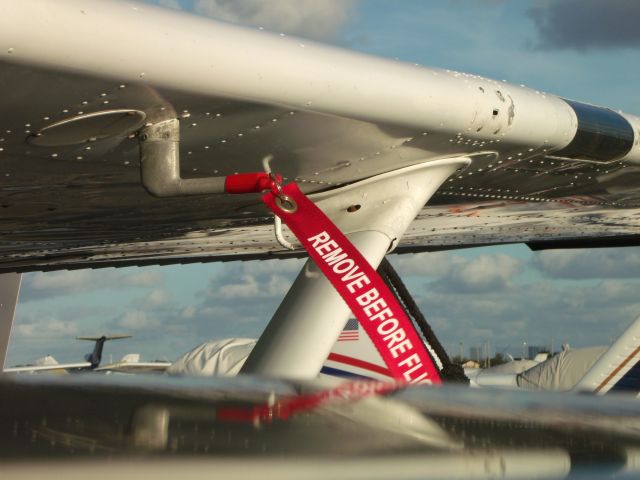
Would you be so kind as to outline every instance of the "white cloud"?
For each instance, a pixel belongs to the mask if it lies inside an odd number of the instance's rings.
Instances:
[[[470,259],[461,256],[443,252],[402,255],[393,259],[393,262],[401,276],[416,276],[437,278],[430,286],[440,291],[455,291],[461,294],[501,290],[507,288],[511,283],[513,278],[522,271],[522,261],[508,255],[502,254],[483,255]]]
[[[132,274],[122,275],[119,280],[126,286],[151,287],[157,286],[163,283],[163,276],[161,272],[157,270],[144,270]]]
[[[287,292],[295,276],[303,264],[303,260],[295,259],[287,260],[273,260],[253,262],[237,262],[226,264],[223,271],[211,279],[207,289],[199,294],[209,300],[209,304],[213,303],[218,304],[222,301],[231,302],[230,306],[237,304],[236,299],[267,299],[280,300]]]
[[[264,328],[288,290],[304,261],[296,259],[250,262],[239,262],[225,263],[210,280],[205,288],[196,295],[199,301],[185,306],[168,306],[155,312],[162,321],[162,330],[173,329],[176,323],[180,325],[180,335],[187,334],[196,343],[209,339],[241,336],[248,337],[258,337]],[[191,345],[185,342],[185,350]]]
[[[211,295],[216,298],[235,299],[251,299],[269,297],[283,297],[288,290],[291,284],[290,280],[280,275],[262,275],[258,277],[249,275],[243,275],[239,280],[220,286],[217,291],[212,291]]]
[[[138,310],[125,312],[116,322],[116,326],[127,331],[137,331],[139,330],[156,328],[160,326],[160,321],[155,317],[148,314],[144,311]]]
[[[197,311],[196,307],[191,305],[189,306],[184,307],[180,313],[180,317],[184,319],[190,319],[194,317]]]
[[[18,336],[33,338],[44,338],[48,339],[55,338],[70,338],[78,333],[78,327],[76,323],[71,321],[66,321],[56,318],[51,318],[38,322],[21,323],[15,326],[14,331]]]
[[[287,275],[299,272],[305,261],[304,259],[275,259],[271,260],[251,261],[228,264],[228,265],[236,267],[231,270],[250,275],[273,274]]]
[[[163,307],[169,304],[171,299],[171,295],[166,290],[162,289],[155,289],[150,292],[142,299],[135,302],[138,307],[143,310],[148,309],[152,310],[161,307]]]
[[[25,275],[20,297],[20,301],[26,301],[94,291],[100,289],[121,289],[129,287],[147,288],[161,285],[163,281],[163,274],[157,270],[144,270],[131,273],[130,269],[119,270],[111,268],[98,270],[80,270],[30,273]]]
[[[95,272],[88,270],[79,270],[75,271],[62,271],[43,273],[45,272],[34,273],[27,287],[37,290],[56,290],[70,293],[83,290],[96,277]]]
[[[13,328],[13,332],[19,336],[28,337],[34,336],[34,334],[37,330],[37,325],[33,324],[18,324]]]
[[[552,278],[577,279],[624,278],[640,278],[640,248],[636,247],[626,248],[595,249],[585,250],[556,250],[544,251],[537,253],[533,260],[533,265],[544,275]]]
[[[497,254],[495,255],[483,255],[473,259],[450,274],[447,283],[454,287],[457,283],[459,290],[474,291],[493,291],[505,288],[510,284],[511,279],[521,271],[522,263],[520,260],[504,254]]]
[[[227,21],[255,26],[261,26],[269,30],[294,34],[315,39],[325,39],[333,37],[345,22],[355,1],[351,0],[205,0],[196,0],[193,4],[194,11],[199,14]]]
[[[445,275],[465,263],[465,259],[457,255],[446,252],[422,252],[424,253],[398,255],[391,257],[391,261],[397,270],[402,272],[403,275],[414,276],[422,276],[437,277]]]

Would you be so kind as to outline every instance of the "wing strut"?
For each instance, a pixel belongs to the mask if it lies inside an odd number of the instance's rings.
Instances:
[[[309,197],[336,225],[375,269],[387,253],[394,248],[415,217],[436,190],[453,173],[470,162],[466,157],[427,162],[373,177],[348,186]],[[350,309],[313,260],[308,260],[242,368],[242,372],[282,378],[305,379],[316,377],[349,317]],[[403,341],[399,337],[390,341]]]
[[[12,326],[14,319],[16,305],[18,300],[21,280],[21,274],[17,273],[6,273],[0,275],[0,373],[4,366],[8,349]]]

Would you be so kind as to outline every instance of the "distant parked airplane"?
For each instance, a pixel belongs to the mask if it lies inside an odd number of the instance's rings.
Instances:
[[[38,365],[7,368],[3,369],[3,373],[31,373],[56,370],[76,371],[79,370],[94,370],[98,368],[101,362],[104,345],[106,341],[124,339],[133,337],[130,335],[115,335],[107,336],[103,335],[98,337],[86,337],[84,336],[76,337],[76,339],[81,340],[91,341],[95,342],[94,348],[92,352],[88,353],[84,356],[85,361],[77,363]]]

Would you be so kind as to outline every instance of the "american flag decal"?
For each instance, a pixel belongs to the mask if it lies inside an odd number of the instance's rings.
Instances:
[[[338,341],[355,341],[359,340],[359,324],[358,320],[354,318],[350,318],[345,326],[345,327],[338,337]]]

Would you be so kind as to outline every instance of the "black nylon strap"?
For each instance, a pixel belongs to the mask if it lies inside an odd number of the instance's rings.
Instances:
[[[464,373],[462,366],[452,363],[446,351],[442,346],[437,337],[403,282],[389,261],[385,257],[378,268],[378,272],[387,285],[394,294],[412,321],[416,329],[431,346],[443,366],[441,373],[443,380],[447,382],[463,383],[468,384],[469,380]]]

